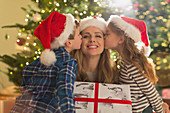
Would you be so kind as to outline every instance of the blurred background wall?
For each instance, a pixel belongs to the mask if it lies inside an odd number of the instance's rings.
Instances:
[[[23,7],[27,8],[27,5],[33,3],[29,0],[0,0],[0,55],[2,55],[6,54],[10,55],[19,51],[19,48],[18,48],[16,43],[17,33],[18,30],[15,28],[3,28],[2,30],[2,26],[9,25],[14,25],[17,23],[23,24],[27,23],[25,21],[26,15],[24,11],[20,8]],[[9,80],[7,76],[1,72],[0,73],[0,94],[13,94],[14,92],[14,84],[11,82]],[[1,62],[0,63],[0,69],[5,70],[7,65],[6,65]],[[8,40],[4,39],[7,32],[10,37]]]

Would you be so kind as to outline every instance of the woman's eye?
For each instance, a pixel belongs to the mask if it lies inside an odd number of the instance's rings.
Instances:
[[[103,37],[99,35],[95,35],[97,36],[96,37],[101,38]]]
[[[86,35],[84,36],[83,37],[83,38],[87,38],[90,37]]]

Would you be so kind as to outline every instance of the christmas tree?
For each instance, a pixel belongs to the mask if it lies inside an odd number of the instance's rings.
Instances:
[[[6,55],[0,56],[0,61],[8,65],[9,67],[7,72],[0,70],[8,75],[10,81],[11,81],[17,86],[21,86],[22,76],[22,72],[25,66],[32,62],[39,57],[43,48],[40,42],[33,34],[35,29],[42,21],[48,17],[51,12],[56,11],[67,14],[67,13],[71,13],[75,18],[80,19],[88,16],[92,16],[99,15],[107,20],[112,14],[129,16],[135,18],[137,18],[146,22],[148,26],[149,35],[151,42],[151,47],[153,48],[151,56],[156,64],[156,67],[158,74],[162,69],[169,73],[169,74],[160,73],[159,75],[162,76],[169,77],[170,72],[170,63],[169,65],[170,57],[170,49],[169,51],[170,45],[169,43],[170,39],[170,33],[169,29],[170,25],[170,7],[169,0],[163,1],[164,0],[159,0],[155,3],[154,1],[142,0],[132,0],[134,1],[128,0],[124,1],[120,0],[116,0],[112,1],[108,0],[30,0],[38,6],[34,7],[28,4],[28,9],[22,7],[21,9],[26,13],[26,17],[25,21],[28,23],[26,25],[18,24],[9,26],[5,26],[2,28],[19,28],[17,40],[17,44],[25,48],[21,52],[11,55],[13,56]],[[112,51],[112,56],[115,56],[116,53]],[[9,38],[9,36],[7,35],[4,37]]]
[[[151,56],[150,56],[156,64],[156,69],[159,80],[158,85],[161,86],[170,86],[170,82],[169,84],[170,78],[170,36],[170,5],[169,0],[160,0],[156,1],[152,0],[138,0],[134,1],[134,7],[136,10],[136,17],[141,20],[144,20],[146,23],[148,28],[148,32],[150,40],[150,42],[152,50]]]
[[[59,0],[30,0],[35,3],[37,7],[34,7],[30,5],[28,5],[28,9],[27,9],[23,7],[21,8],[24,12],[25,11],[27,19],[26,17],[25,21],[28,23],[25,25],[19,24],[7,26],[3,26],[3,28],[19,28],[17,40],[17,45],[22,46],[24,50],[11,56],[7,55],[0,56],[0,61],[8,65],[9,67],[7,72],[2,71],[4,70],[0,70],[8,75],[10,81],[12,81],[16,86],[20,86],[22,81],[22,76],[23,70],[25,66],[32,62],[40,56],[41,52],[43,49],[43,47],[38,39],[33,34],[34,31],[37,26],[45,19],[49,16],[51,12],[56,11],[67,14],[68,13],[70,13],[75,16],[76,19],[83,18],[89,16],[93,16],[97,15],[106,17],[107,18],[112,14],[119,14],[124,12],[119,12],[117,9],[116,13],[114,8],[110,9],[100,6],[103,6],[102,1],[98,2],[99,1],[87,0]],[[5,37],[7,40],[9,37],[7,34]],[[107,13],[103,12],[106,11]]]

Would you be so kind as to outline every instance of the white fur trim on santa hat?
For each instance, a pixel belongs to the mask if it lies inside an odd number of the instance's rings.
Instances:
[[[141,40],[141,33],[137,28],[123,20],[122,18],[116,15],[111,15],[108,21],[108,24],[110,22],[114,23],[117,27],[124,31],[127,36],[131,38],[136,42],[142,41]]]
[[[40,62],[45,65],[48,66],[50,66],[56,62],[56,57],[54,52],[49,49],[45,49],[42,53],[40,57]]]
[[[151,47],[150,46],[146,47],[148,46],[144,46],[146,45],[142,42],[138,42],[134,44],[137,46],[138,50],[141,50],[139,51],[144,50],[144,54],[146,57],[150,57],[149,56],[151,52]]]
[[[149,56],[151,52],[151,47],[150,46],[146,47],[148,46],[144,46],[144,53],[146,57],[150,57]]]
[[[102,32],[106,33],[106,23],[104,19],[99,17],[97,18],[92,17],[88,17],[83,19],[80,21],[80,32],[87,28],[88,27],[96,27],[100,29],[101,31],[102,29]]]
[[[51,44],[51,48],[54,49],[58,49],[60,47],[65,46],[65,43],[68,39],[71,33],[72,35],[74,32],[75,26],[74,17],[70,14],[65,14],[66,18],[66,20],[65,27],[63,31],[60,35],[59,37],[55,38],[53,42]]]

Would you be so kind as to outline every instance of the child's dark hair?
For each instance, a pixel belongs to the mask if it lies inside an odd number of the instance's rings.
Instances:
[[[77,20],[75,20],[75,29],[79,27],[79,21]],[[72,35],[71,33],[68,39],[74,39],[74,34],[75,36],[74,32]],[[74,29],[74,31],[75,31],[75,30]]]

